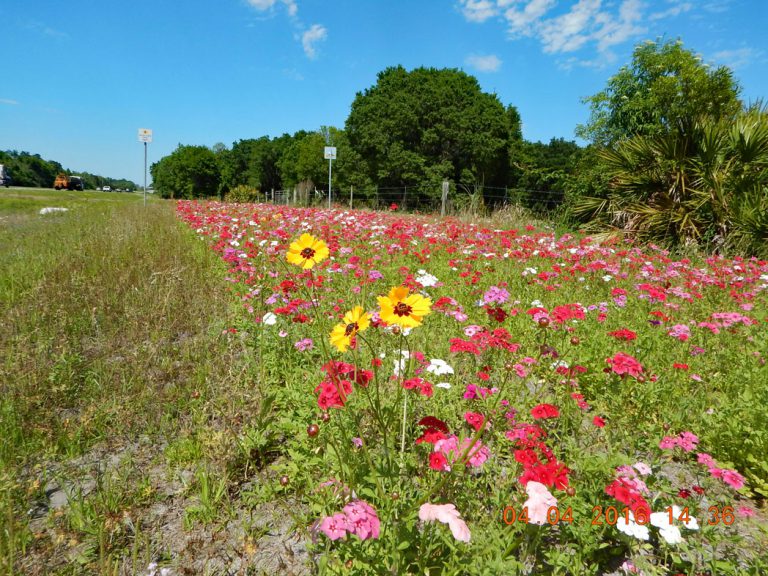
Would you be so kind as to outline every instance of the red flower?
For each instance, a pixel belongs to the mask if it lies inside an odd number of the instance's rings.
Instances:
[[[441,431],[433,428],[429,428],[416,440],[416,444],[426,443],[431,444],[435,444],[439,440],[445,439],[448,437]]]
[[[431,383],[423,379],[418,377],[414,377],[403,381],[402,385],[404,389],[410,390],[411,389],[418,389],[421,394],[427,397],[431,397],[433,394],[433,389]]]
[[[632,341],[637,338],[637,334],[631,330],[624,328],[611,332],[607,334],[619,340],[626,341]]]
[[[568,487],[568,473],[571,471],[565,466],[556,460],[552,460],[546,464],[540,464],[532,466],[526,470],[519,480],[524,485],[532,480],[543,484],[550,487],[554,486],[559,489],[564,489]]]
[[[447,434],[449,430],[448,425],[443,421],[433,416],[426,416],[421,419],[417,424],[428,428],[433,428],[441,431]]]
[[[524,449],[522,450],[514,450],[514,456],[515,460],[523,465],[526,469],[540,463],[537,455],[535,451],[531,449]]]
[[[464,352],[468,352],[476,355],[480,355],[480,350],[477,344],[473,342],[469,342],[458,338],[451,338],[450,341],[450,352],[455,353]]]
[[[463,415],[466,421],[470,426],[476,430],[479,430],[483,425],[485,419],[482,414],[470,412],[467,412]]]
[[[593,423],[596,427],[600,428],[604,427],[606,423],[604,419],[603,418],[599,416],[595,416],[593,419]]]
[[[445,471],[449,469],[447,459],[445,455],[441,452],[431,452],[429,459],[429,465],[431,469],[439,471]]]
[[[557,418],[560,414],[558,409],[554,405],[548,404],[540,404],[531,409],[531,414],[534,419],[540,419]]]
[[[500,323],[506,319],[508,315],[502,308],[498,307],[494,308],[489,307],[485,309],[488,315],[488,316]]]

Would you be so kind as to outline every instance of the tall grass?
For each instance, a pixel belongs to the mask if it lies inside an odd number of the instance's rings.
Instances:
[[[14,573],[21,565],[31,538],[24,513],[42,487],[33,485],[31,470],[80,454],[99,441],[141,435],[174,437],[188,427],[194,397],[219,394],[217,385],[237,374],[245,381],[245,369],[222,336],[232,302],[224,287],[219,259],[175,220],[172,205],[158,202],[144,208],[137,196],[104,195],[104,202],[82,195],[71,200],[69,212],[43,217],[35,213],[40,204],[55,205],[45,193],[30,192],[27,199],[0,195],[0,211],[5,223],[0,236],[0,352],[0,574]],[[81,529],[80,534],[101,533],[92,526]],[[97,514],[89,517],[93,523],[107,522]]]

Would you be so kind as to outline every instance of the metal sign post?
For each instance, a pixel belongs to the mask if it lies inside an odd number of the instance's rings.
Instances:
[[[152,142],[152,130],[148,129],[140,128],[138,131],[138,140],[144,144],[144,177],[143,198],[144,206],[146,206],[147,174],[147,144]]]
[[[329,180],[328,203],[328,208],[331,209],[331,190],[332,168],[332,162],[336,157],[337,151],[336,147],[326,146],[324,149],[324,158],[329,160]]]

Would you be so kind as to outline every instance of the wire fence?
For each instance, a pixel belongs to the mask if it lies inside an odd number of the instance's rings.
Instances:
[[[330,203],[334,206],[355,209],[388,210],[398,210],[423,213],[437,213],[445,215],[453,215],[462,213],[485,214],[512,206],[525,208],[541,214],[550,214],[559,208],[565,200],[564,192],[559,190],[535,190],[506,187],[491,187],[487,186],[470,189],[449,185],[447,193],[443,193],[443,189],[432,184],[395,187],[379,187],[339,189],[332,189]],[[314,187],[310,189],[272,190],[265,193],[265,200],[274,204],[311,207],[327,206],[329,201],[328,190]]]

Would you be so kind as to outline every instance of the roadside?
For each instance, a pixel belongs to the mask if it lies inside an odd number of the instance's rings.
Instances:
[[[250,503],[242,495],[259,490],[259,472],[231,470],[233,433],[245,414],[258,410],[262,397],[252,385],[255,368],[243,340],[224,334],[238,312],[224,288],[222,262],[175,219],[172,203],[154,202],[143,209],[140,195],[13,191],[0,195],[0,244],[10,247],[0,257],[0,323],[6,328],[0,334],[0,566],[2,574],[144,574],[150,562],[173,563],[182,574],[234,572],[248,566],[257,572],[305,572],[306,550],[294,533],[290,515],[275,504]],[[71,208],[68,212],[39,216],[40,203]]]

